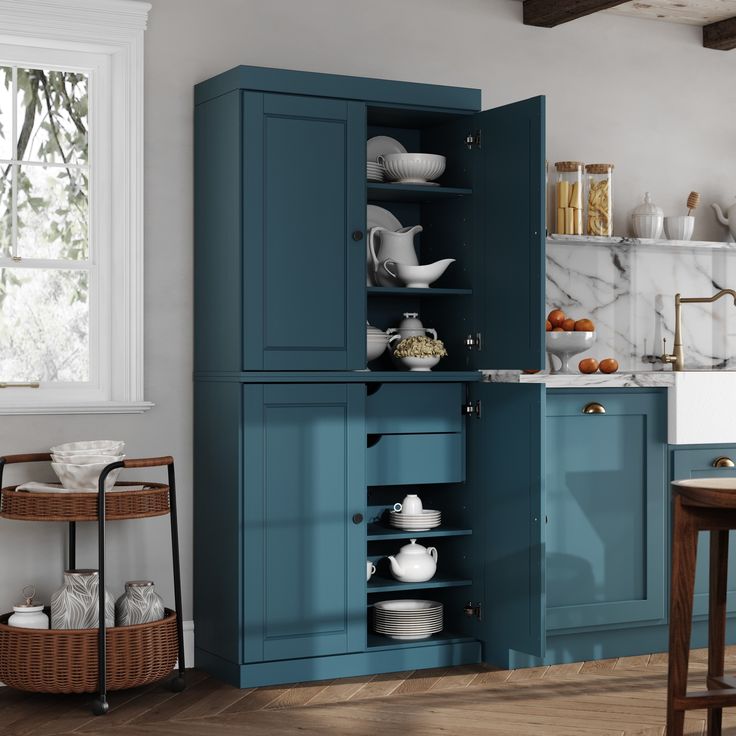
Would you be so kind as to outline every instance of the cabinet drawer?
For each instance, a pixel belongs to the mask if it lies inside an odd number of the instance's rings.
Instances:
[[[409,385],[397,383],[379,384],[374,393],[368,395],[366,406],[367,432],[375,434],[388,433],[400,434],[411,433],[462,433],[462,423],[461,408],[464,394],[462,384],[441,384]]]
[[[462,482],[465,478],[464,435],[460,433],[437,433],[435,434],[398,434],[370,435],[367,453],[367,485],[394,485]]]

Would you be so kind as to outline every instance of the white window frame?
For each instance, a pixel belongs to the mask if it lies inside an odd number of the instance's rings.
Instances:
[[[89,75],[90,189],[90,294],[90,381],[82,386],[70,384],[42,384],[40,388],[0,388],[0,414],[54,414],[141,413],[154,405],[144,400],[143,348],[143,39],[150,3],[133,0],[0,0],[0,62],[32,68],[52,68],[80,71]]]

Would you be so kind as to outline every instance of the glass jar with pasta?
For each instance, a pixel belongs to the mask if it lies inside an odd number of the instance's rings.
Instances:
[[[567,235],[583,235],[583,163],[574,161],[562,161],[555,164],[556,171],[554,180],[556,216],[553,225],[553,229],[556,234]]]
[[[587,208],[586,227],[587,236],[613,237],[612,180],[613,164],[603,163],[585,165],[587,194],[586,199]]]

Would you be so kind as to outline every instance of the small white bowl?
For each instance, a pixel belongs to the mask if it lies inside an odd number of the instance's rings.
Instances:
[[[685,216],[672,216],[664,218],[664,228],[668,239],[675,240],[687,241],[691,239],[693,234],[695,220],[694,216],[683,215]]]
[[[421,265],[410,265],[394,261],[389,259],[380,263],[379,268],[381,267],[393,277],[401,280],[407,287],[414,288],[429,288],[430,283],[431,284],[442,276],[451,263],[455,262],[455,259],[444,259],[431,264]]]
[[[50,452],[60,454],[68,454],[72,453],[91,454],[102,452],[104,454],[120,454],[125,445],[124,441],[99,440],[93,441],[81,441],[62,444],[50,448]]]
[[[107,462],[83,465],[51,462],[52,467],[64,488],[74,492],[97,492],[99,479],[104,468],[111,463]],[[105,481],[105,490],[110,491],[114,486],[121,469],[117,468],[110,472]]]
[[[76,455],[71,458],[52,453],[52,461],[61,464],[85,465],[96,464],[108,464],[122,460],[127,456],[124,455],[109,455],[105,454],[97,455]]]
[[[378,162],[384,166],[389,179],[403,183],[424,183],[435,180],[444,172],[446,164],[446,158],[442,155],[418,153],[396,153],[378,157]]]
[[[410,371],[423,372],[431,371],[433,367],[437,365],[441,359],[439,356],[421,357],[398,357],[394,356],[400,363]]]

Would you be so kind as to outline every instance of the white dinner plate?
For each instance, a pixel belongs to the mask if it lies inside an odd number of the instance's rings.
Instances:
[[[376,602],[373,607],[377,610],[405,612],[408,611],[425,611],[429,609],[443,608],[443,604],[441,602],[424,599],[391,599],[389,600]]]
[[[383,227],[389,230],[396,231],[402,228],[402,224],[390,211],[378,206],[369,204],[367,207],[367,229],[369,230],[374,227]]]
[[[366,157],[368,162],[377,162],[378,155],[386,155],[394,153],[407,153],[406,148],[397,140],[391,137],[385,136],[376,136],[371,138],[367,141],[366,152]]]
[[[386,634],[387,638],[402,641],[417,641],[426,639],[431,638],[431,632],[430,634],[412,635],[398,635],[394,634],[392,635]]]
[[[414,620],[419,621],[427,619],[432,619],[441,617],[443,612],[441,608],[429,609],[425,611],[387,611],[378,609],[374,612],[376,619],[383,620],[396,620],[400,621],[409,620]]]

